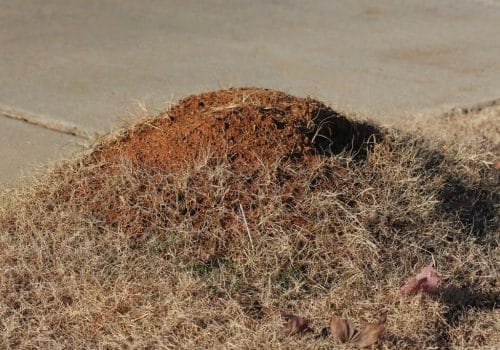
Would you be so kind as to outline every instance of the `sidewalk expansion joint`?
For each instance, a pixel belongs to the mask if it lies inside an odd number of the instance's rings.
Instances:
[[[455,107],[448,111],[444,113],[444,116],[455,114],[459,114],[466,115],[472,113],[476,113],[480,112],[485,109],[493,107],[500,105],[500,98],[496,99],[495,99],[479,103],[469,105],[465,106],[461,106]]]
[[[82,138],[88,140],[92,140],[95,138],[96,132],[88,131],[69,123],[63,122],[40,116],[23,111],[15,110],[11,108],[0,104],[0,115],[5,117],[22,121],[39,127],[58,132]]]

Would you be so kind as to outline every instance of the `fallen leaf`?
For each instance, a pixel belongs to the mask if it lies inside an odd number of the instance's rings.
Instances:
[[[387,319],[387,315],[385,314],[380,317],[378,321],[367,325],[354,337],[353,342],[355,345],[361,348],[367,347],[371,345],[376,343],[385,330],[385,323]]]
[[[420,288],[421,281],[420,281],[415,277],[411,277],[413,278],[408,279],[405,283],[401,288],[401,293],[407,295],[417,293]]]
[[[336,338],[342,343],[345,343],[351,340],[357,333],[355,329],[353,324],[348,320],[342,319],[336,315],[332,315],[330,322],[330,331],[332,335]]]
[[[286,336],[292,336],[294,335],[311,331],[310,325],[310,321],[307,319],[301,316],[293,315],[285,315],[289,318],[282,332]]]
[[[430,264],[425,267],[424,268],[418,277],[422,279],[421,287],[422,289],[427,291],[435,289],[439,286],[441,279],[433,269],[431,264]]]
[[[426,265],[420,273],[415,276],[410,278],[406,282],[401,288],[401,292],[406,295],[415,294],[421,290],[428,292],[434,290],[440,285],[441,279],[433,269],[431,264]]]
[[[377,342],[380,337],[383,333],[385,329],[385,324],[387,317],[386,313],[380,317],[378,321],[367,325],[360,331],[356,330],[352,322],[348,320],[343,319],[333,314],[330,321],[330,331],[333,336],[342,343],[352,342],[356,346],[362,348],[367,347]]]

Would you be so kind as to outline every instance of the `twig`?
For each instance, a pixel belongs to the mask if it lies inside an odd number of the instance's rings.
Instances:
[[[239,205],[239,206],[243,219],[244,223],[248,236],[250,242],[252,246],[252,249],[255,250],[255,249],[251,233],[248,225],[244,211],[242,206],[240,202]]]

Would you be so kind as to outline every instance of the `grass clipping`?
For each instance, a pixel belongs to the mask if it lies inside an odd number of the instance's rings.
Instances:
[[[375,321],[381,314],[388,315],[384,333],[376,344],[380,348],[492,348],[500,343],[498,332],[498,233],[499,173],[496,162],[499,148],[500,109],[494,106],[470,115],[456,114],[404,126],[404,132],[350,120],[317,101],[292,97],[275,91],[249,88],[220,91],[187,98],[160,116],[151,117],[100,141],[90,153],[58,166],[23,189],[6,191],[0,199],[0,348],[230,348],[329,348],[342,345],[327,333],[332,314],[355,321],[352,327]],[[401,284],[431,261],[442,278],[440,293],[407,296],[400,293]],[[282,330],[286,313],[307,317],[307,332],[288,337]]]

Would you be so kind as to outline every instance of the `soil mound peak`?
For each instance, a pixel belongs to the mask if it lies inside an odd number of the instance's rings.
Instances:
[[[284,93],[267,89],[251,88],[231,88],[187,97],[157,118],[132,130],[101,153],[107,161],[124,157],[134,162],[149,166],[170,169],[179,168],[187,162],[208,154],[213,159],[227,159],[235,168],[244,168],[257,162],[269,163],[281,159],[300,159],[319,154],[337,153],[345,148],[350,148],[362,155],[367,140],[373,135],[379,134],[373,126],[354,122],[318,101],[308,98],[297,98]]]

